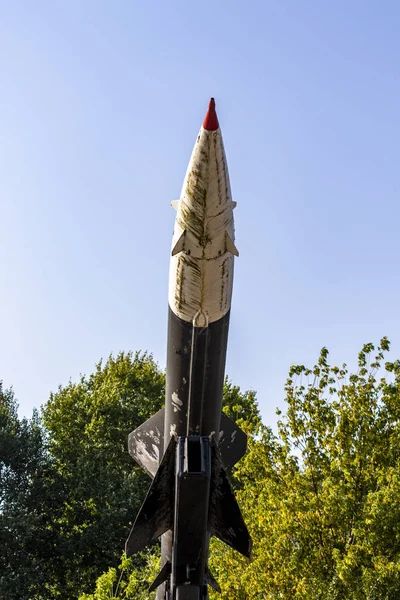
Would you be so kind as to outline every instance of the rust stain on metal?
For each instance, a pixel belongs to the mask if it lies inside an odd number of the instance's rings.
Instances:
[[[178,260],[177,273],[176,278],[175,299],[176,304],[179,309],[183,307],[184,301],[184,297],[183,293],[184,285],[183,287],[184,281],[184,267],[183,263],[184,259],[184,255],[181,255]]]

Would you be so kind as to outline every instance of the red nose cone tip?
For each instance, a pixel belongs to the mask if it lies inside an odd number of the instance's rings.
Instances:
[[[208,110],[203,123],[203,128],[208,131],[214,131],[218,129],[219,125],[218,120],[215,109],[215,102],[214,98],[211,98],[209,104]]]

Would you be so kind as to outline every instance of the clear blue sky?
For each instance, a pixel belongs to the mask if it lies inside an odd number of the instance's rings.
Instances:
[[[291,362],[313,363],[323,345],[330,349],[332,361],[352,362],[362,344],[388,334],[396,358],[400,353],[399,205],[400,77],[400,3],[392,1],[204,1],[72,0],[0,1],[0,379],[14,388],[24,415],[47,400],[50,391],[91,371],[98,360],[120,350],[148,349],[164,368],[166,347],[168,263],[174,214],[169,201],[178,197],[189,156],[210,97],[215,96],[226,149],[236,210],[236,239],[240,254],[236,267],[227,372],[243,389],[256,388],[265,422],[275,424],[275,407],[282,404],[285,377]]]

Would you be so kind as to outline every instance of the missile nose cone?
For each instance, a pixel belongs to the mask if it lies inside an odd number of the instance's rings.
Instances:
[[[219,125],[218,120],[215,109],[215,102],[214,98],[211,98],[209,104],[208,110],[203,123],[203,128],[208,131],[214,131],[218,129]]]

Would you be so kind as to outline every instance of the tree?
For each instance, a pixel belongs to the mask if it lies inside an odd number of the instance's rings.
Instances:
[[[328,351],[322,348],[318,363],[311,369],[301,366],[291,366],[286,386],[287,411],[280,421],[278,435],[274,436],[268,428],[260,426],[258,436],[251,441],[251,449],[235,473],[244,488],[239,492],[239,501],[254,540],[253,558],[249,563],[215,541],[211,559],[212,567],[222,588],[222,596],[237,600],[268,599],[349,600],[393,600],[400,597],[400,360],[384,364],[384,355],[389,349],[389,342],[384,337],[376,351],[372,344],[366,344],[359,354],[357,373],[349,374],[346,364],[339,368],[328,364]]]
[[[114,568],[110,568],[97,579],[94,594],[83,594],[78,600],[109,600],[118,599],[153,600],[156,595],[156,591],[149,594],[148,590],[150,585],[154,580],[160,569],[160,557],[159,546],[154,546],[152,549],[141,553],[140,558],[140,565],[136,564],[133,558],[127,559],[123,554],[118,570]]]
[[[82,377],[78,383],[70,383],[51,396],[43,411],[43,421],[49,435],[49,449],[62,479],[65,491],[63,508],[58,524],[62,531],[64,557],[65,581],[63,589],[59,591],[63,598],[72,598],[93,588],[96,577],[108,567],[117,567],[122,548],[149,483],[147,476],[134,464],[127,450],[128,434],[161,407],[164,401],[164,376],[150,355],[143,353],[121,353],[115,357],[111,356],[105,364],[99,362],[94,373],[88,377]]]
[[[251,390],[242,392],[239,386],[234,385],[227,377],[224,383],[222,404],[224,413],[237,423],[247,434],[251,435],[255,433],[261,424],[261,419],[255,391]]]
[[[63,567],[60,561],[60,556],[53,550],[59,543],[59,536],[55,526],[62,502],[62,483],[46,450],[44,434],[35,411],[31,420],[24,419],[19,420],[17,412],[18,406],[12,390],[4,390],[0,381],[0,598],[11,600],[28,600],[32,598],[48,599],[56,597],[54,586],[63,582]]]

